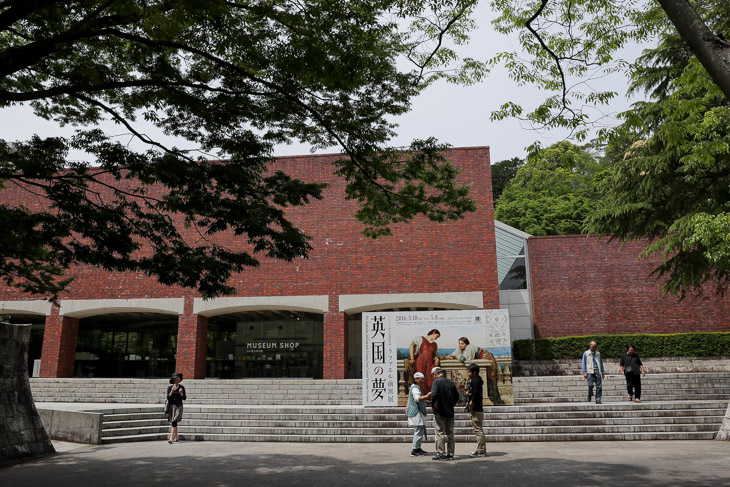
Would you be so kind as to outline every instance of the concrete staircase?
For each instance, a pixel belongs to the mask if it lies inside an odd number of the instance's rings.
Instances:
[[[362,405],[362,392],[360,380],[266,379],[219,380],[215,379],[195,380],[186,379],[183,381],[188,397],[188,403],[199,405],[270,405],[275,403],[282,405]],[[30,378],[31,388],[35,402],[127,403],[142,404],[163,404],[166,389],[169,384],[168,379],[101,379],[97,378],[87,379],[82,378],[52,379]]]
[[[488,442],[519,441],[551,441],[713,439],[719,429],[728,401],[686,401],[679,403],[606,404],[532,405],[492,407],[485,414],[484,427]],[[181,440],[216,441],[347,442],[411,442],[413,430],[406,424],[403,408],[369,409],[359,407],[303,408],[280,407],[276,408],[236,407],[216,408],[212,407],[186,406],[179,432]],[[151,440],[163,441],[168,437],[169,426],[158,408],[135,408],[104,411],[102,443]],[[474,442],[468,414],[458,413],[455,422],[456,442]],[[429,436],[434,435],[429,420]]]
[[[727,401],[730,396],[730,373],[723,372],[719,373],[690,373],[650,374],[642,378],[642,400],[654,402],[659,401],[687,401],[722,400]],[[562,403],[587,402],[587,384],[582,375],[574,376],[520,377],[514,379],[514,396],[515,404]],[[627,394],[624,376],[612,375],[603,380],[603,402],[627,401]]]
[[[488,442],[533,441],[713,439],[719,429],[730,398],[730,373],[708,373],[704,374],[659,374],[647,376],[643,382],[642,404],[626,401],[623,377],[611,377],[604,384],[603,404],[588,403],[585,398],[586,386],[582,376],[528,377],[514,379],[516,405],[486,408],[484,426]],[[359,405],[361,400],[360,381],[257,380],[245,381],[186,380],[189,398],[180,427],[180,440],[209,441],[365,442],[411,442],[412,432],[405,419],[404,408],[365,408]],[[37,401],[57,401],[63,396],[73,401],[118,403],[120,398],[136,403],[160,403],[167,381],[126,379],[113,380],[87,379],[60,380],[58,385],[33,379],[32,388]],[[160,405],[119,407],[111,409],[96,409],[90,404],[87,410],[103,413],[102,443],[152,440],[165,441],[170,431]],[[456,442],[474,442],[468,414],[459,411],[455,423]],[[432,422],[429,418],[429,439],[433,437]]]

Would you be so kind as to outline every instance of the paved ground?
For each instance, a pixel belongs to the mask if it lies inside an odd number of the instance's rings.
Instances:
[[[182,442],[172,445],[162,442],[142,442],[99,446],[54,442],[58,454],[0,470],[0,486],[17,487],[42,485],[84,487],[103,485],[138,487],[159,484],[193,486],[285,485],[304,486],[372,486],[393,485],[398,487],[432,485],[455,487],[470,486],[611,486],[730,486],[730,442],[708,441],[582,442],[488,443],[489,458],[470,459],[467,455],[473,444],[456,444],[456,461],[448,462],[432,461],[430,457],[411,457],[409,444],[347,444]],[[424,447],[433,452],[433,442]]]

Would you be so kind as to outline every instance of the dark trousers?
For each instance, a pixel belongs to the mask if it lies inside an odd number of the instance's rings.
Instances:
[[[627,391],[629,396],[633,396],[637,399],[640,399],[641,395],[641,376],[642,375],[638,374],[629,373],[625,375],[627,386]]]
[[[588,401],[592,400],[594,385],[596,390],[595,397],[597,402],[601,402],[602,396],[602,378],[600,373],[596,373],[592,374],[588,374],[587,378],[588,388]]]

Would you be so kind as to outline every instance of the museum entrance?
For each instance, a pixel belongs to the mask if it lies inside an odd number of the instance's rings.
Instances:
[[[115,378],[130,377],[167,377],[174,372],[177,346],[178,316],[144,312],[130,312],[99,315],[80,319],[75,358],[74,377],[111,377]]]
[[[232,313],[210,317],[208,325],[208,345],[206,377],[227,379],[250,378],[308,378],[321,379],[323,375],[323,315],[305,312],[282,310],[261,310]]]
[[[27,356],[28,362],[28,373],[30,377],[35,377],[39,376],[41,353],[42,355],[43,338],[45,327],[45,321],[46,317],[42,315],[13,313],[5,316],[4,321],[14,324],[31,324],[31,330],[28,345],[28,352]]]

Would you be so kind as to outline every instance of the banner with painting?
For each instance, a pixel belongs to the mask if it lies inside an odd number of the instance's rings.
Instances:
[[[466,367],[473,363],[480,366],[480,374],[486,386],[484,390],[484,405],[513,404],[511,345],[508,310],[367,312],[363,314],[363,405],[368,406],[404,406],[407,401],[407,393],[415,372],[423,372],[429,389],[432,383],[431,369],[438,364],[456,385],[460,394],[460,404],[464,402],[467,383]]]

